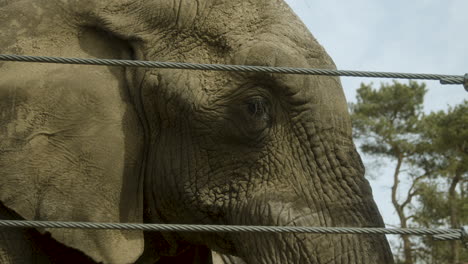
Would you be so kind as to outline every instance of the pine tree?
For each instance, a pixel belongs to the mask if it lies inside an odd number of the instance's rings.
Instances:
[[[398,216],[400,227],[405,228],[415,224],[426,227],[457,228],[468,223],[468,198],[466,194],[468,179],[468,101],[447,110],[425,115],[423,111],[424,97],[426,93],[425,85],[410,81],[407,85],[394,81],[393,84],[382,84],[380,89],[374,89],[371,84],[362,84],[357,91],[357,103],[350,104],[351,115],[353,123],[354,138],[361,142],[360,149],[365,153],[377,157],[387,157],[393,161],[393,182],[391,195],[392,203]],[[468,252],[463,249],[459,241],[443,242],[433,241],[430,237],[414,238],[402,236],[402,259],[397,259],[397,263],[411,264],[415,263],[456,264],[468,262]],[[410,180],[409,188],[403,193],[401,182],[406,179]]]

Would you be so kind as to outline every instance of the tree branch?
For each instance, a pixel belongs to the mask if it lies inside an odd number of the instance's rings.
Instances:
[[[430,174],[426,172],[426,173],[417,177],[413,180],[412,184],[407,193],[406,199],[401,205],[402,208],[405,208],[412,200],[414,196],[418,194],[418,191],[414,189],[418,181],[428,176]]]
[[[409,221],[411,219],[415,218],[417,216],[413,215],[411,215],[405,218],[407,219],[404,220]]]

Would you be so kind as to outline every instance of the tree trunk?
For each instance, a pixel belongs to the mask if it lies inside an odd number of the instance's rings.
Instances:
[[[407,219],[405,215],[404,208],[397,200],[397,193],[399,182],[399,175],[402,163],[403,163],[403,154],[398,153],[397,157],[397,164],[394,173],[394,182],[392,188],[392,202],[400,220],[400,224],[401,228],[407,228]],[[411,246],[411,242],[408,235],[402,235],[403,244],[404,262],[406,264],[413,264],[412,250]]]
[[[457,169],[454,177],[451,182],[448,192],[448,199],[450,214],[450,222],[451,228],[455,229],[460,228],[458,221],[458,216],[456,198],[456,188],[461,179],[461,172]],[[450,248],[451,252],[450,262],[448,263],[454,264],[458,264],[460,256],[459,257],[460,248],[459,241],[454,240],[450,242],[451,244]]]

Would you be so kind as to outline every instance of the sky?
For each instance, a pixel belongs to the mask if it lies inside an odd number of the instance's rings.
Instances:
[[[468,0],[426,0],[408,1],[400,0],[386,1],[364,0],[285,0],[301,19],[321,45],[325,47],[339,69],[344,70],[357,70],[465,75],[468,71],[468,27]],[[390,200],[390,189],[392,182],[392,160],[380,160],[380,168],[375,167],[375,160],[360,153],[371,177],[370,181],[375,199],[386,224],[390,226],[397,224],[398,220]],[[426,81],[428,92],[425,98],[424,110],[428,112],[446,109],[468,99],[468,94],[461,85],[442,85],[437,81]],[[391,79],[341,77],[343,86],[348,102],[355,102],[356,91],[361,82],[368,83],[372,82],[379,88],[381,82],[391,82]],[[402,79],[399,81],[408,82]]]

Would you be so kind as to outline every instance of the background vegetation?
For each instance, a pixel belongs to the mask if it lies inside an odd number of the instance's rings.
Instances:
[[[361,84],[356,96],[357,102],[349,104],[353,123],[353,135],[361,151],[377,159],[388,158],[392,161],[393,181],[391,188],[391,200],[399,221],[399,227],[425,227],[458,228],[468,224],[468,199],[467,195],[468,171],[468,100],[445,111],[423,113],[424,97],[427,92],[426,85],[411,81],[407,84],[395,81],[390,84],[382,83],[379,89],[374,88],[372,84]],[[414,264],[412,263],[451,264],[468,263],[468,251],[463,248],[460,241],[434,241],[429,237],[418,237],[402,236],[397,245],[392,245],[397,263]]]

